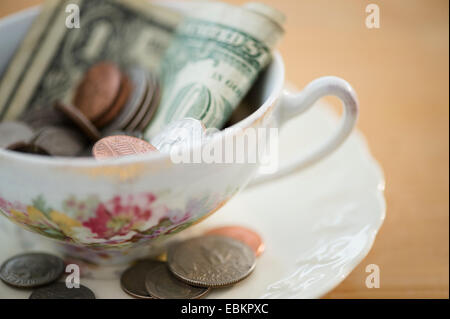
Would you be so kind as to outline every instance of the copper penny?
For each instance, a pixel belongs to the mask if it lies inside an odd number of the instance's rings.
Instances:
[[[118,115],[125,105],[130,95],[133,88],[131,81],[125,74],[122,79],[122,82],[119,93],[111,108],[107,111],[108,112],[94,123],[99,129],[109,124]]]
[[[104,115],[112,106],[119,92],[121,83],[122,74],[116,65],[108,62],[102,62],[95,65],[88,69],[80,83],[76,91],[74,99],[74,105],[90,120],[94,122]]]
[[[128,136],[121,135],[117,136],[112,136],[106,137],[102,139],[95,144],[93,148],[93,156],[97,159],[103,159],[126,156],[149,153],[147,152],[157,151],[157,149],[147,142],[143,140],[134,137]]]
[[[88,118],[84,116],[84,114],[71,104],[62,103],[61,101],[57,101],[54,105],[54,107],[63,113],[75,124],[82,130],[89,139],[96,141],[101,138],[101,134]]]
[[[240,226],[226,226],[217,228],[207,231],[206,235],[220,235],[233,238],[242,242],[248,245],[254,252],[256,256],[260,256],[263,252],[265,248],[264,244],[261,237],[254,231],[244,227]]]

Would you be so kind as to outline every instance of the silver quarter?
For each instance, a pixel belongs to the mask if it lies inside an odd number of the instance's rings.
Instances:
[[[36,289],[30,296],[29,299],[95,299],[95,295],[90,289],[85,286],[81,285],[77,288],[73,287],[74,288],[68,288],[64,282],[58,282],[47,286]]]
[[[0,279],[6,283],[13,286],[23,288],[28,288],[40,286],[48,284],[58,279],[62,274],[64,270],[64,263],[62,259],[56,256],[44,253],[28,253],[15,256],[4,262],[0,268]]]
[[[161,264],[149,271],[146,276],[145,285],[148,292],[151,296],[157,299],[198,299],[205,295],[209,290],[209,288],[195,287],[177,279],[170,271],[165,263],[161,263]]]
[[[246,278],[254,270],[256,263],[256,258],[251,248],[243,243],[232,238],[221,236],[210,235],[191,239],[170,247],[168,253],[168,263],[170,271],[178,278],[194,286],[209,287],[222,287],[234,284]]]

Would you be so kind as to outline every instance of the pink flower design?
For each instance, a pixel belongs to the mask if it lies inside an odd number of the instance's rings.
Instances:
[[[88,227],[99,238],[110,238],[114,236],[122,236],[127,234],[131,231],[136,230],[151,217],[152,213],[151,205],[155,202],[156,196],[150,193],[136,195],[116,196],[104,203],[99,204],[95,211],[95,217],[89,219],[83,223],[83,226]]]

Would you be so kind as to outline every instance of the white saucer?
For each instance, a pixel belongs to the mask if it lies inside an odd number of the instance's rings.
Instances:
[[[329,158],[302,172],[284,179],[244,191],[238,195],[217,213],[198,225],[179,235],[188,237],[194,233],[200,234],[210,227],[227,224],[248,226],[261,234],[265,240],[266,250],[258,260],[255,272],[247,279],[234,287],[214,290],[207,298],[317,298],[323,296],[344,280],[368,253],[385,218],[384,181],[382,170],[370,153],[362,135],[356,131],[347,142]],[[315,146],[327,137],[337,125],[336,115],[323,103],[304,115],[288,123],[281,133],[281,159],[286,158]],[[25,250],[49,250],[47,240],[37,240],[35,234],[20,235],[23,231],[5,219],[0,217],[0,262]],[[98,298],[130,298],[121,290],[119,280],[83,279],[81,283],[92,289]],[[12,288],[0,282],[0,298],[28,298],[31,292]],[[33,240],[23,240],[32,236]]]

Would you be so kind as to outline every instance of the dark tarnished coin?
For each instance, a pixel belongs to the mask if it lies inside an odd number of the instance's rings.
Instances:
[[[97,129],[87,117],[75,107],[70,104],[63,103],[58,100],[54,105],[54,107],[66,115],[74,124],[78,126],[89,139],[96,141],[101,138],[100,132]]]
[[[147,71],[141,68],[135,68],[131,69],[128,73],[128,76],[131,81],[132,85],[132,91],[125,104],[120,112],[111,123],[107,126],[107,130],[124,130],[130,122],[136,115],[142,104],[143,103],[148,85],[147,82]]]
[[[90,120],[94,122],[107,113],[112,106],[119,92],[122,78],[122,73],[115,64],[107,62],[102,62],[92,66],[91,68],[87,70],[76,91],[73,102],[76,107]]]
[[[62,259],[56,256],[44,253],[28,253],[15,256],[4,262],[0,268],[0,279],[6,283],[15,287],[26,288],[36,287],[48,284],[58,279],[62,274],[64,270],[64,263]]]
[[[24,123],[16,122],[2,122],[0,125],[0,148],[7,148],[12,149],[19,144],[29,143],[34,136],[33,130]]]
[[[79,286],[79,288],[67,288],[66,283],[62,282],[57,282],[47,286],[36,289],[30,296],[29,299],[95,299],[95,294],[88,288],[82,285]]]
[[[78,155],[85,147],[85,139],[80,133],[75,130],[69,128],[57,127],[47,127],[42,129],[33,142],[34,145],[44,150],[49,154],[53,156],[59,156],[72,157]]]
[[[114,136],[106,137],[102,139],[95,144],[93,148],[93,154],[96,159],[103,159],[126,156],[142,154],[154,152],[158,150],[150,144],[144,140],[129,136],[119,135],[121,136]]]
[[[121,277],[121,286],[124,291],[128,294],[134,297],[145,299],[153,299],[148,293],[146,289],[145,282],[146,274],[151,270],[161,264],[166,264],[159,261],[151,260],[141,260],[131,267],[124,271]]]
[[[170,271],[178,278],[192,285],[204,287],[222,287],[234,284],[244,279],[254,270],[256,263],[256,257],[250,247],[235,239],[222,236],[209,235],[200,237],[193,238],[170,247],[168,253],[168,263]]]
[[[98,127],[101,128],[105,126],[115,119],[120,112],[123,108],[129,97],[133,88],[130,79],[126,76],[122,76],[122,82],[119,93],[111,108],[107,112],[104,116],[100,117],[94,124]]]
[[[192,286],[176,278],[170,271],[165,263],[161,263],[161,264],[149,271],[146,276],[145,285],[147,291],[153,298],[160,299],[198,299],[205,295],[211,289],[209,288]]]
[[[148,126],[156,112],[160,103],[161,94],[160,87],[158,80],[153,76],[152,77],[154,85],[154,91],[151,103],[148,109],[146,114],[142,117],[141,121],[138,125],[137,130],[141,131],[145,131],[145,130]]]
[[[70,120],[61,112],[55,108],[51,106],[39,106],[26,111],[19,119],[29,125],[29,126],[35,130],[38,130],[48,126],[65,126],[70,124]]]
[[[36,145],[29,143],[19,143],[12,146],[7,149],[17,152],[29,154],[44,155],[49,156],[50,154]]]

